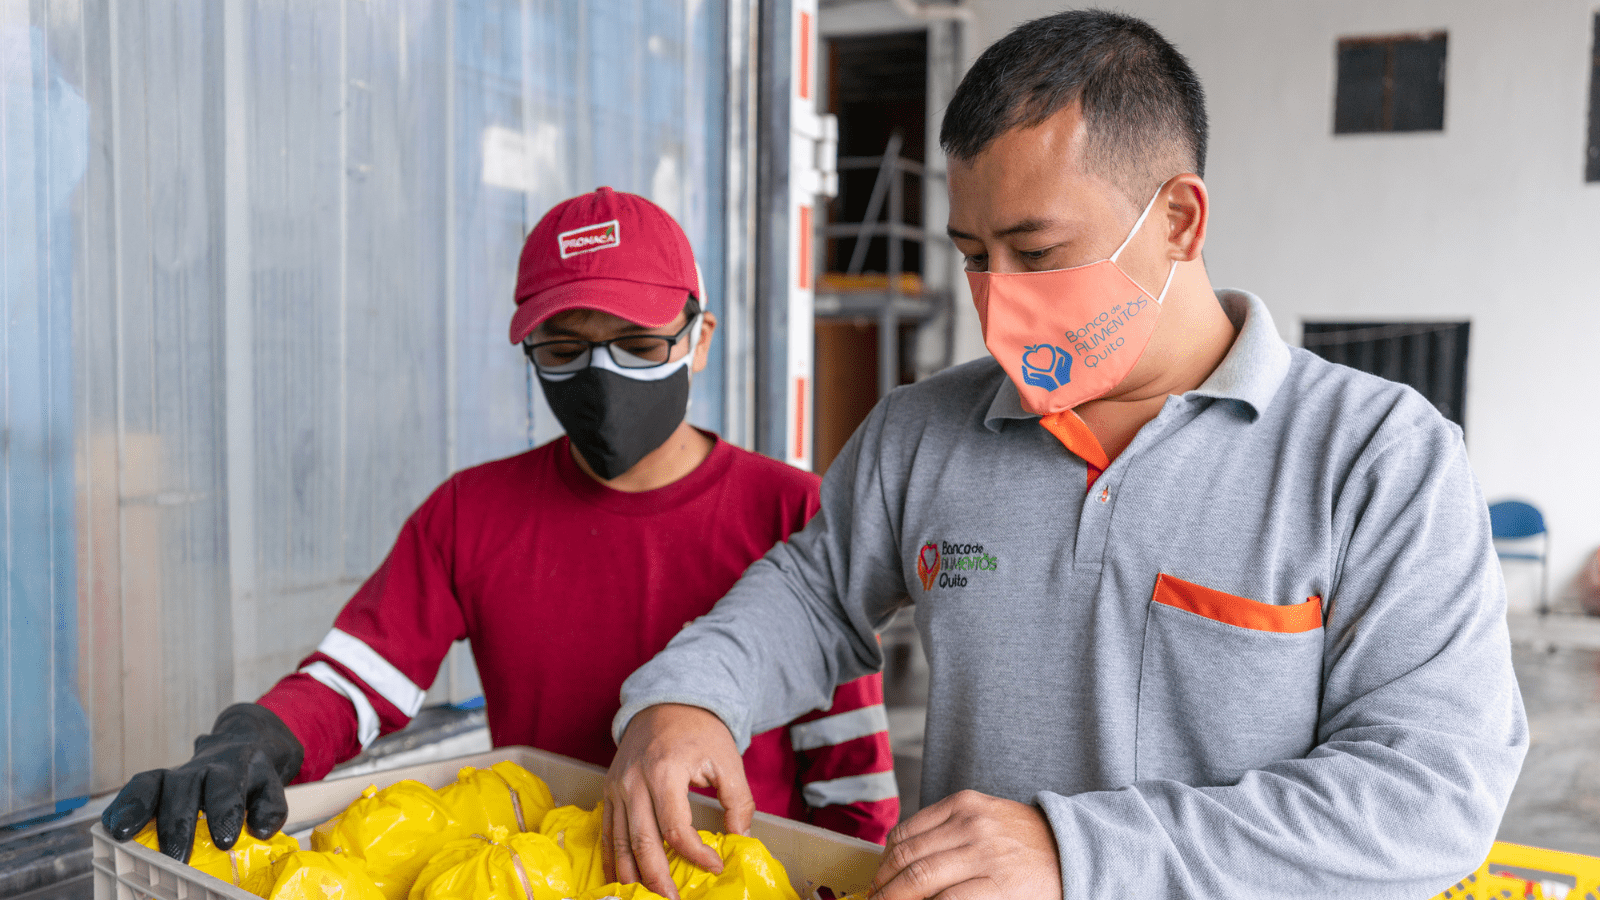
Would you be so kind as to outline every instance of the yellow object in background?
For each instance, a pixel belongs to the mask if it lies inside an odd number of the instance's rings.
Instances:
[[[300,849],[296,839],[279,832],[266,841],[258,840],[246,831],[242,832],[232,849],[224,851],[214,845],[204,813],[199,813],[189,865],[236,886],[240,885],[250,873]],[[134,839],[137,843],[159,852],[156,824],[153,819]]]
[[[1501,900],[1507,896],[1522,900],[1589,900],[1600,897],[1600,858],[1495,841],[1486,862],[1453,886],[1437,896],[1434,900]]]
[[[515,833],[496,827],[487,835],[475,835],[452,843],[441,850],[418,877],[411,893],[412,900],[453,900],[458,897],[479,900],[565,900],[576,892],[570,861],[566,854],[550,837],[536,833]]]
[[[551,791],[543,781],[514,762],[502,761],[489,768],[466,767],[460,770],[457,781],[440,789],[437,794],[466,834],[487,834],[492,827],[502,827],[513,833],[537,831],[544,816],[556,806]]]
[[[683,858],[674,851],[668,852],[673,882],[678,886],[681,900],[799,900],[782,865],[771,855],[759,840],[735,834],[721,834],[699,831],[700,838],[723,858],[724,868],[720,875],[714,875]]]
[[[558,807],[547,814],[539,828],[540,833],[549,837],[568,855],[576,882],[575,890],[585,891],[604,886],[608,881],[604,875],[602,850],[600,845],[603,803],[588,811],[574,805]]]
[[[317,827],[312,834],[312,849],[325,853],[338,852],[363,861],[372,881],[388,900],[405,900],[416,878],[431,856],[448,843],[465,835],[436,792],[420,782],[406,779],[381,790],[370,786],[338,817]]]
[[[383,900],[384,895],[373,882],[361,861],[340,854],[309,851],[298,851],[276,860],[272,865],[255,870],[240,886],[266,900]]]

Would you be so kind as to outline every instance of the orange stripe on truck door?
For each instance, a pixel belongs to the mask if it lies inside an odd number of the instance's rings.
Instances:
[[[795,444],[794,455],[797,460],[805,458],[806,438],[806,413],[807,379],[802,376],[797,376],[795,381],[796,385],[796,399],[795,404],[796,416],[794,426]]]
[[[798,96],[802,99],[810,99],[809,85],[811,78],[811,15],[805,11],[801,11],[798,40],[799,73]]]

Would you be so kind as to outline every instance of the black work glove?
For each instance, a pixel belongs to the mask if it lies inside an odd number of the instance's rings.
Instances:
[[[192,849],[198,812],[203,806],[213,842],[220,850],[232,849],[247,818],[250,833],[264,841],[283,827],[288,811],[283,785],[299,773],[305,750],[282,720],[269,709],[254,703],[238,703],[227,708],[218,716],[211,733],[195,739],[195,756],[181,767],[146,771],[133,776],[102,814],[102,823],[114,841],[124,841],[139,833],[154,816],[161,853],[187,863]]]

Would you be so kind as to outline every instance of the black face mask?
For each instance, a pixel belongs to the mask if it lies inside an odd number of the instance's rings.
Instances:
[[[599,478],[610,480],[626,472],[667,440],[685,418],[689,394],[689,367],[686,363],[665,378],[646,382],[591,365],[562,380],[552,381],[540,374],[540,383],[549,407],[565,429],[570,441]]]

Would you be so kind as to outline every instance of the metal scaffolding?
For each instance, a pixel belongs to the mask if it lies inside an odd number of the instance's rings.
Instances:
[[[922,164],[902,156],[903,136],[898,131],[890,135],[883,155],[840,157],[836,165],[840,172],[876,168],[877,175],[862,222],[832,223],[819,227],[821,238],[854,238],[851,256],[843,277],[825,277],[816,294],[815,315],[826,318],[872,318],[878,323],[878,385],[880,398],[899,384],[900,357],[899,334],[901,322],[927,323],[949,308],[951,291],[930,289],[924,279],[905,271],[905,246],[908,241],[921,246],[924,268],[929,264],[928,244],[943,239],[920,226],[905,223],[906,176],[915,176],[920,187],[924,179],[942,177],[928,172]],[[887,271],[882,279],[862,273],[872,239],[881,236],[887,239]]]

